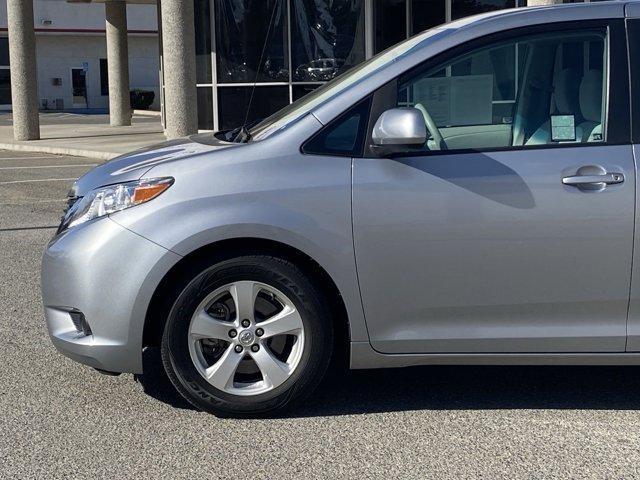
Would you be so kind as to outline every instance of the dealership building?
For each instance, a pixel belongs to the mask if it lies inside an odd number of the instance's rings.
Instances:
[[[254,84],[255,90],[247,120],[251,121],[267,116],[357,64],[396,43],[431,27],[477,13],[526,5],[526,0],[159,0],[93,0],[104,4],[109,100],[112,125],[125,125],[130,121],[128,97],[134,63],[130,61],[135,32],[130,12],[131,4],[148,4],[157,9],[158,27],[160,99],[166,135],[171,138],[205,130],[232,128],[243,123]],[[37,121],[37,105],[33,104],[29,93],[35,86],[24,80],[35,66],[31,34],[25,21],[34,15],[31,1],[9,0],[9,37],[18,39],[11,48],[13,99],[16,137],[32,138],[36,131],[29,125]],[[514,56],[503,65],[515,78],[518,60]],[[82,8],[92,0],[68,0],[71,7]],[[554,0],[528,0],[528,5],[554,3]],[[516,99],[500,98],[500,102],[510,103]]]
[[[34,28],[36,43],[38,101],[41,110],[108,109],[107,57],[105,35],[105,14],[103,5],[93,4],[71,4],[63,0],[34,0]],[[155,107],[159,108],[158,43],[156,8],[151,5],[128,5],[127,10],[129,29],[129,69],[131,88],[152,91],[156,94]],[[11,109],[10,68],[7,29],[7,2],[0,2],[0,110]]]

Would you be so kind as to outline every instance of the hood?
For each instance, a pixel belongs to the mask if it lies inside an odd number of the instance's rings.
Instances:
[[[134,181],[140,179],[153,167],[163,163],[179,160],[209,152],[233,147],[239,145],[218,140],[211,134],[204,134],[165,142],[141,149],[115,158],[91,170],[75,182],[68,196],[75,197],[84,196],[87,192],[101,186],[130,181]],[[206,135],[206,143],[201,139]]]

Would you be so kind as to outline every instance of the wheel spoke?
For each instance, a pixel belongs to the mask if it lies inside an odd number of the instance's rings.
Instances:
[[[235,352],[233,346],[230,345],[217,362],[205,370],[205,376],[210,383],[218,389],[225,390],[233,386],[233,379],[237,369],[241,361],[244,357],[244,354]]]
[[[273,317],[258,324],[264,331],[263,337],[267,338],[280,335],[299,332],[302,328],[302,320],[298,311],[293,307],[286,305],[284,309]]]
[[[204,311],[201,311],[198,315],[193,318],[190,329],[191,334],[195,340],[206,338],[211,338],[227,340],[229,339],[229,332],[233,327],[233,325],[215,319]]]
[[[230,289],[230,293],[234,301],[236,307],[237,319],[239,320],[248,319],[253,322],[254,318],[255,301],[258,290],[255,283],[251,281],[240,281],[233,284]]]
[[[286,364],[276,359],[267,348],[263,346],[261,349],[256,352],[251,351],[250,353],[252,357],[262,374],[264,382],[271,387],[277,387],[287,379],[289,375]]]

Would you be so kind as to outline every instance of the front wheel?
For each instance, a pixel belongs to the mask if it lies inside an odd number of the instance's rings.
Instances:
[[[222,416],[251,416],[268,414],[285,408],[309,394],[322,378],[331,356],[333,335],[332,324],[323,296],[297,267],[288,261],[268,256],[244,256],[218,263],[201,272],[186,286],[173,305],[164,331],[161,348],[163,363],[169,377],[179,392],[197,408]]]

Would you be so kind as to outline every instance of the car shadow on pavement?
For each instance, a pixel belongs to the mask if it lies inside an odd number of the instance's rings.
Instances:
[[[419,410],[534,409],[572,409],[631,410],[640,409],[640,367],[492,366],[427,366],[396,369],[385,369],[350,371],[345,368],[333,368],[313,395],[301,405],[282,415],[289,418],[344,415]],[[193,409],[173,388],[162,367],[157,349],[145,351],[145,375],[137,377],[145,393],[176,408]]]

